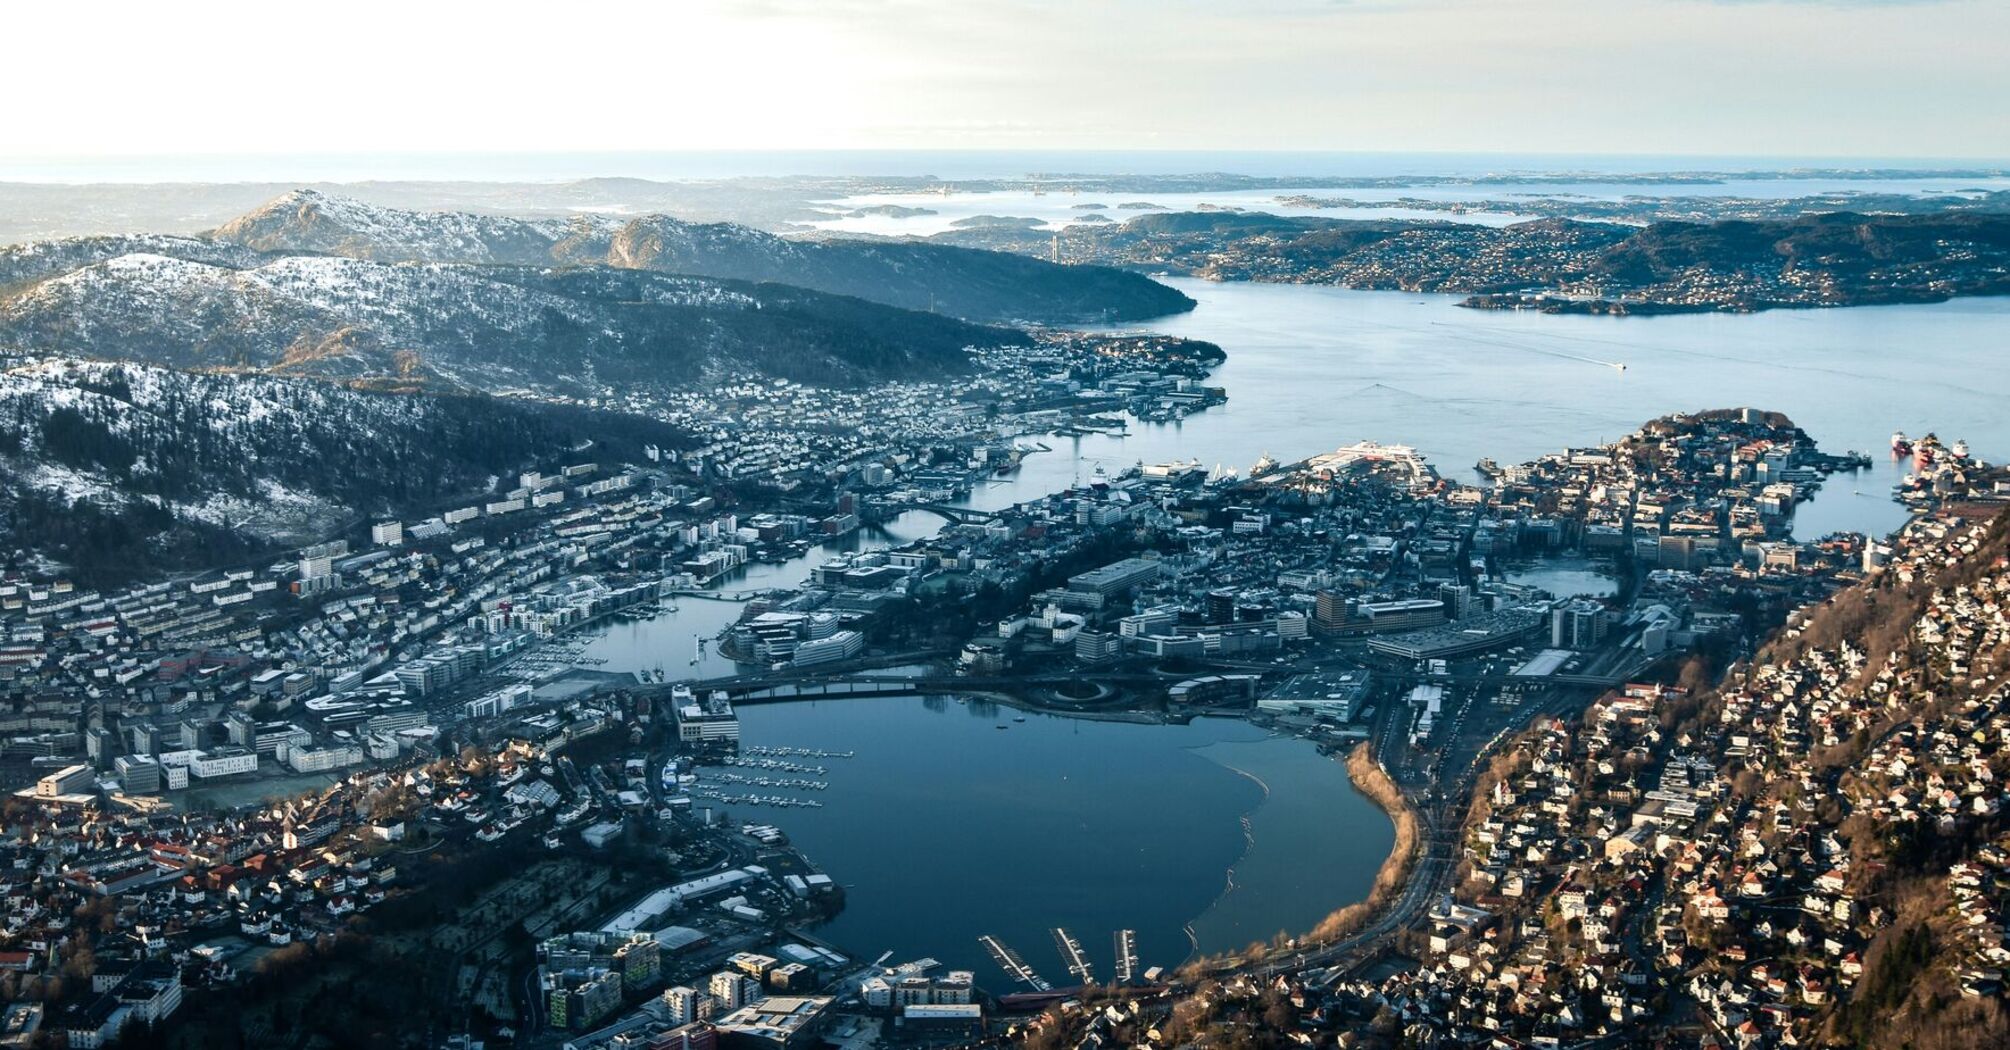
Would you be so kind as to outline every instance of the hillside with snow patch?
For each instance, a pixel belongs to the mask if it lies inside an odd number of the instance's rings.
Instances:
[[[193,242],[198,249],[177,255],[148,250],[101,259],[0,294],[0,346],[25,351],[135,360],[184,368],[231,369],[349,380],[372,379],[436,388],[587,398],[622,390],[681,388],[723,375],[764,375],[830,385],[849,385],[892,376],[945,375],[968,368],[967,347],[1003,345],[1019,337],[1012,332],[800,289],[596,267],[534,267],[388,263],[338,256],[258,256],[254,261],[222,259],[208,242]]]
[[[601,265],[789,285],[979,321],[1061,324],[1135,321],[1193,309],[1192,299],[1137,273],[1103,266],[1063,266],[1027,256],[931,243],[842,239],[792,240],[733,223],[694,223],[658,215],[623,222],[599,216],[544,219],[386,208],[307,189],[287,194],[216,229],[214,239],[261,251],[334,254],[369,260],[534,265]]]
[[[360,391],[329,383],[236,374],[194,374],[158,367],[50,358],[16,362],[0,372],[0,533],[7,535],[9,566],[55,563],[88,580],[117,579],[167,568],[201,566],[305,541],[368,516],[434,513],[443,501],[471,498],[527,466],[576,460],[587,445],[604,461],[639,460],[644,444],[676,448],[688,439],[675,428],[630,416],[483,397],[404,396]]]

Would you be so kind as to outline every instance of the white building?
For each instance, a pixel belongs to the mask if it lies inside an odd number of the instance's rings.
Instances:
[[[797,666],[806,666],[849,659],[864,651],[866,641],[861,633],[853,630],[838,630],[826,638],[806,640],[798,644],[793,655],[793,663]]]
[[[226,748],[208,752],[195,752],[186,764],[189,773],[198,778],[207,779],[257,771],[259,762],[256,752],[239,748]]]
[[[680,686],[673,691],[672,699],[675,711],[680,740],[687,743],[720,743],[737,741],[740,737],[740,728],[738,720],[725,693],[716,691],[701,700],[694,697],[688,688]]]
[[[364,758],[363,747],[354,743],[340,743],[324,747],[296,747],[290,749],[286,761],[296,772],[305,773],[321,772],[345,767],[361,763]]]

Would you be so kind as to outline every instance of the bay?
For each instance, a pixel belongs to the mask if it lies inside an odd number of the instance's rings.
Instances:
[[[977,701],[902,698],[743,706],[743,746],[776,745],[856,752],[850,759],[822,759],[830,789],[812,793],[822,809],[744,810],[735,819],[771,820],[847,890],[846,909],[819,933],[866,959],[891,950],[897,960],[926,956],[975,971],[990,988],[1010,985],[976,940],[986,933],[1002,939],[1056,986],[1070,983],[1050,929],[1063,926],[1081,943],[1100,980],[1111,977],[1114,933],[1137,930],[1142,966],[1179,964],[1194,951],[1231,951],[1284,930],[1301,933],[1338,906],[1363,897],[1394,838],[1388,818],[1351,788],[1343,765],[1300,739],[1277,737],[1236,720],[1200,719],[1189,725],[1136,725],[1018,712]]]
[[[2001,410],[2010,388],[2010,298],[1972,298],[1934,304],[1620,318],[1464,309],[1456,297],[1314,286],[1167,279],[1200,303],[1195,311],[1124,329],[1212,341],[1229,354],[1210,382],[1228,388],[1229,403],[1172,424],[1133,424],[1128,435],[1048,439],[1056,453],[1030,457],[1019,473],[974,495],[976,505],[1001,506],[1087,478],[1096,469],[1192,458],[1244,468],[1266,453],[1286,463],[1362,439],[1414,446],[1448,477],[1472,482],[1471,466],[1484,456],[1507,464],[1623,437],[1649,419],[1674,412],[1745,406],[1785,412],[1828,451],[1863,450],[1874,455],[1874,467],[1857,475],[1836,475],[1796,517],[1796,534],[1807,539],[1843,529],[1883,534],[1903,523],[1908,512],[1888,497],[1908,468],[1886,457],[1893,429],[1967,439],[1978,455],[1998,461],[2010,454],[2010,415]]]

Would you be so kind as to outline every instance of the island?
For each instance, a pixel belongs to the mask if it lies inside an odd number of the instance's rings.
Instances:
[[[1051,235],[997,228],[946,232],[932,240],[1089,262],[1214,279],[1329,284],[1354,288],[1464,294],[1473,308],[1624,314],[1754,310],[1922,302],[2010,292],[2010,213],[1958,210],[1913,214],[1864,214],[1842,211],[1763,220],[1659,221],[1643,226],[1550,217],[1498,227],[1448,221],[1351,220],[1205,208],[1192,212],[1148,214],[1117,224],[1069,229],[1056,245]]]

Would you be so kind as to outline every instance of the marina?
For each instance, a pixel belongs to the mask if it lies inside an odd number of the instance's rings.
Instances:
[[[749,777],[728,773],[714,773],[709,778],[718,783],[803,790],[825,790],[829,785],[827,781],[798,778]]]
[[[1067,970],[1080,984],[1087,985],[1094,983],[1093,968],[1083,953],[1080,943],[1063,928],[1054,927],[1051,932],[1058,951],[1066,963]]]
[[[1127,983],[1135,979],[1138,962],[1136,934],[1132,929],[1118,930],[1114,935],[1115,958],[1114,979],[1119,983]]]
[[[716,801],[729,806],[818,809],[824,806],[819,800],[784,796],[744,795],[730,794],[707,788],[695,788],[690,792],[693,797]]]
[[[979,941],[997,963],[1013,980],[1039,991],[1050,991],[1052,986],[1029,967],[1017,952],[990,934],[980,936]]]

